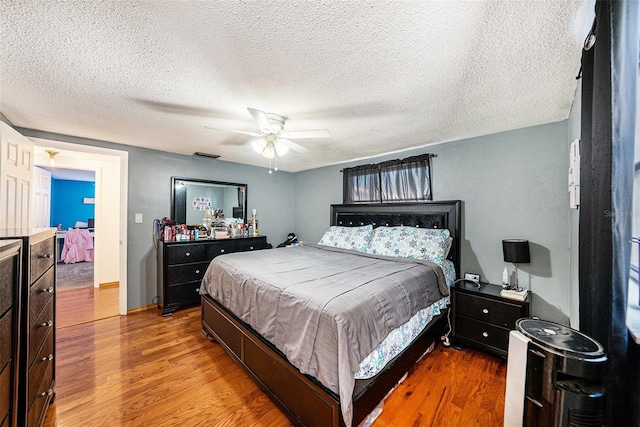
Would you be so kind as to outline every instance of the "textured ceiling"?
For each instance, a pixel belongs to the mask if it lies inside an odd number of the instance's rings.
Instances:
[[[256,132],[259,128],[247,110],[248,106],[288,117],[284,130],[329,129],[332,138],[294,140],[311,151],[304,154],[290,152],[279,160],[279,169],[294,172],[431,144],[567,119],[574,96],[583,42],[593,22],[594,1],[535,0],[525,1],[362,1],[358,0],[290,1],[128,1],[106,0],[80,1],[0,0],[0,112],[16,126],[191,155],[196,151],[218,154],[222,160],[268,167],[268,160],[250,150],[250,136],[208,129],[204,127]]]

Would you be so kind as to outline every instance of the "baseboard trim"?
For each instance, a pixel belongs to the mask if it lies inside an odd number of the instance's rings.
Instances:
[[[152,305],[143,306],[127,310],[127,314],[131,314],[133,313],[145,311],[153,309],[157,309],[157,305],[155,304],[150,304]]]
[[[115,288],[119,287],[119,281],[114,281],[116,282],[111,282],[103,283],[99,284],[99,287],[102,288]]]

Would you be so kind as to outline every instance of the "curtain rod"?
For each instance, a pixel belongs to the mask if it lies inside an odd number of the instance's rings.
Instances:
[[[439,156],[436,154],[426,154],[422,155],[419,155],[407,157],[409,158],[413,157],[428,156],[430,158],[434,158]],[[344,170],[345,169],[340,169],[339,171],[341,174]],[[405,160],[406,158],[405,159],[401,159],[401,160]],[[400,160],[399,158],[398,160]]]

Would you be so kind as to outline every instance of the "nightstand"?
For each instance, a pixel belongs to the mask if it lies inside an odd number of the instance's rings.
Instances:
[[[516,320],[530,316],[530,293],[524,301],[505,298],[500,296],[501,286],[487,283],[483,283],[480,288],[467,282],[459,282],[452,289],[453,342],[474,346],[478,348],[506,358],[508,349],[509,332],[514,329]]]

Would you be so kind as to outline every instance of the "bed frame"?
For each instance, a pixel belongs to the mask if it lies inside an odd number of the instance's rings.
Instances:
[[[314,378],[300,373],[298,369],[291,365],[283,354],[249,326],[208,295],[202,295],[202,332],[208,338],[221,344],[232,358],[249,373],[252,378],[282,411],[294,425],[303,426],[339,427],[344,425],[341,412],[339,396],[326,388]],[[448,257],[455,265],[457,276],[460,278],[461,200],[437,202],[376,204],[331,205],[331,225],[356,226],[371,224],[375,226],[416,226],[432,228],[448,228],[454,240]],[[447,310],[433,320],[408,348],[387,364],[379,374],[369,380],[356,380],[353,398],[353,426],[357,426],[372,411],[403,376],[447,330]]]

